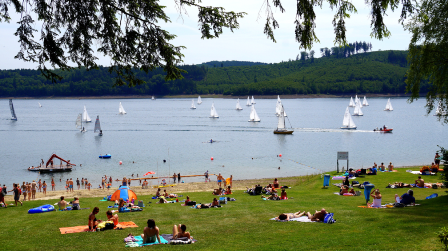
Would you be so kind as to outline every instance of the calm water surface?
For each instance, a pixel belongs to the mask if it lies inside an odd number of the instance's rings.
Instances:
[[[59,179],[88,177],[94,187],[98,186],[102,175],[111,175],[114,179],[154,171],[160,176],[167,176],[177,172],[185,175],[202,174],[207,170],[211,173],[222,173],[226,178],[233,174],[235,179],[244,179],[303,175],[336,169],[336,152],[349,150],[349,166],[358,168],[370,166],[375,162],[392,163],[396,166],[430,164],[439,145],[446,146],[447,130],[434,116],[425,116],[424,99],[408,105],[406,98],[391,98],[394,111],[390,112],[383,111],[387,98],[368,98],[370,106],[363,108],[364,117],[353,117],[358,129],[354,131],[341,130],[343,115],[349,102],[347,98],[327,98],[323,99],[282,99],[283,104],[288,115],[287,126],[292,126],[295,131],[293,135],[273,135],[277,122],[275,111],[276,99],[256,99],[256,110],[262,122],[248,123],[250,107],[245,106],[245,100],[241,100],[242,111],[235,111],[236,99],[203,99],[202,105],[196,105],[196,110],[190,110],[191,99],[106,99],[68,100],[13,100],[18,121],[11,121],[8,100],[0,100],[0,136],[1,140],[0,183],[6,183],[10,188],[13,182],[31,181],[39,178],[50,182],[52,176]],[[38,165],[41,159],[47,160],[53,152],[77,165],[72,172],[55,174],[37,174],[26,170],[29,166]],[[85,104],[93,122],[86,124],[87,133],[81,133],[74,127],[77,114],[82,112]],[[95,117],[99,114],[104,136],[100,137],[93,133]],[[392,134],[374,133],[373,128],[385,125],[394,129]],[[221,118],[217,119],[209,118],[212,101]],[[118,115],[119,102],[123,104],[127,115]],[[99,159],[98,155],[110,153],[112,159]],[[186,182],[203,180],[203,178],[187,178]],[[211,144],[207,142],[211,139],[218,141]],[[58,189],[62,188],[62,184],[56,182]],[[340,166],[348,166],[342,161]]]

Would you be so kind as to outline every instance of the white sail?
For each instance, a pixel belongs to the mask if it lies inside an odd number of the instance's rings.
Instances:
[[[85,132],[86,131],[83,127],[82,122],[82,115],[81,113],[77,115],[79,116],[77,117],[75,125],[76,125],[76,128],[80,129],[81,132]]]
[[[86,107],[87,106],[84,106],[84,110],[82,116],[83,123],[84,122],[91,122],[91,119],[87,112]]]
[[[283,110],[284,112],[283,106],[280,107],[280,112],[278,117],[278,121],[277,130],[280,130],[285,129],[285,118],[282,113],[281,111]]]
[[[363,116],[363,111],[362,113],[360,102],[357,102],[355,107],[353,115],[356,116]]]
[[[344,115],[343,122],[343,127],[340,128],[342,129],[356,129],[356,126],[351,117],[349,110],[349,108],[347,107]]]
[[[446,116],[446,112],[442,109],[441,103],[439,102],[436,110],[434,116]]]
[[[384,110],[387,111],[393,111],[393,108],[390,101],[390,97],[387,102],[386,107]]]
[[[99,114],[96,119],[94,131],[96,133],[101,133],[101,127],[99,118]]]
[[[355,104],[352,97],[350,99],[349,107],[355,107]]]
[[[126,114],[126,112],[123,107],[120,101],[119,106],[119,114]]]
[[[214,103],[212,103],[211,111],[210,116],[210,118],[219,118],[219,116],[214,106]]]
[[[276,113],[275,111],[276,116],[279,116],[281,111],[281,105],[282,107],[281,101],[280,103],[277,99],[276,108]]]
[[[257,113],[256,114],[255,105],[252,105],[251,110],[249,122],[259,122],[261,121]]]
[[[11,120],[17,120],[17,116],[16,116],[13,104],[12,99],[9,99],[9,104],[12,117]]]
[[[236,110],[242,110],[242,108],[239,101],[239,97],[237,100],[236,106]]]
[[[363,101],[362,105],[365,106],[369,106],[368,102],[367,101],[367,100],[365,95]]]
[[[251,106],[251,103],[250,98],[248,95],[246,106]]]
[[[256,104],[253,96],[252,95],[251,104]]]
[[[154,100],[155,100],[155,97],[153,95],[151,99]]]
[[[197,103],[198,105],[202,104],[202,101],[200,96],[198,96]]]
[[[195,105],[194,104],[194,99],[192,99],[192,103],[190,109],[196,109]]]
[[[42,105],[38,102],[39,107],[42,107]]]

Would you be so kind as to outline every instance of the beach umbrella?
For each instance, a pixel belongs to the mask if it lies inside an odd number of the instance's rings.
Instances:
[[[155,174],[155,172],[151,171],[149,172],[148,172],[142,176],[152,175],[150,174]]]
[[[132,199],[137,200],[137,197],[135,193],[126,186],[121,186],[118,190],[113,193],[111,197],[111,201],[119,200],[120,198],[124,200],[125,201],[127,200],[131,201]]]

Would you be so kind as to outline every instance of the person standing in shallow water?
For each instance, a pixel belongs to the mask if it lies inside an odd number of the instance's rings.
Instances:
[[[177,176],[178,178],[178,183],[180,183],[181,177],[180,173],[179,172]]]

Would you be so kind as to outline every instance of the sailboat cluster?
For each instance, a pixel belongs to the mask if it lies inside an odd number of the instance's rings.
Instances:
[[[343,120],[343,125],[340,129],[355,129],[357,128],[350,114],[349,107],[354,107],[353,117],[354,116],[363,116],[362,107],[369,106],[365,95],[362,102],[361,103],[361,99],[356,95],[354,101],[352,96],[350,99],[349,105],[346,109]],[[387,102],[386,107],[383,111],[393,111],[393,108],[389,98]]]

